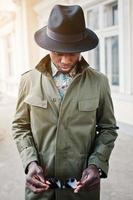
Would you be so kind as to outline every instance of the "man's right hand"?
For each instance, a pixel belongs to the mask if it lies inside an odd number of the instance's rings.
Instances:
[[[42,167],[41,167],[35,162],[31,162],[28,167],[28,172],[26,178],[26,183],[27,187],[33,191],[35,193],[40,193],[48,190],[50,185],[50,182],[44,179],[44,175]]]

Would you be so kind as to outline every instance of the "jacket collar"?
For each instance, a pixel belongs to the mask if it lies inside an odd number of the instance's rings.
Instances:
[[[47,74],[45,75],[50,75],[48,74],[52,75],[51,62],[50,56],[49,54],[47,55],[42,59],[41,60],[36,66],[35,68],[42,73]],[[85,69],[88,67],[89,67],[89,65],[83,57],[81,57],[81,59],[78,64],[77,67],[77,71],[78,69],[77,73],[82,73],[84,70]]]

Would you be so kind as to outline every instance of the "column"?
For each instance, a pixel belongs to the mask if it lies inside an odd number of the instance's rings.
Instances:
[[[131,45],[132,47],[131,40],[131,2],[133,0],[119,0],[118,2],[119,8],[118,6],[119,14],[119,47],[120,53],[119,51],[120,59],[120,91],[121,93],[130,94],[132,93],[132,89],[131,84],[132,79],[131,74],[132,74],[131,57]]]

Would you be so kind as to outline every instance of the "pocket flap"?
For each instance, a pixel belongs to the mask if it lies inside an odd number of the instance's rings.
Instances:
[[[80,111],[93,111],[97,109],[98,105],[98,98],[92,98],[90,99],[80,100],[78,103],[79,112]]]
[[[43,100],[40,98],[36,96],[27,96],[25,100],[26,103],[30,105],[43,108],[47,108],[47,100]]]

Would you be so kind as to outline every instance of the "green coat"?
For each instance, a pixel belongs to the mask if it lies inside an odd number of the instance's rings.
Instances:
[[[83,171],[89,164],[94,164],[103,170],[103,177],[107,177],[109,157],[114,146],[114,142],[117,136],[116,130],[116,122],[114,116],[112,103],[109,86],[106,76],[92,69],[82,57],[80,64],[84,69],[83,72],[76,76],[70,85],[61,103],[61,100],[54,82],[51,76],[50,59],[49,55],[42,59],[35,69],[29,71],[22,75],[19,91],[19,95],[18,100],[15,117],[13,123],[13,136],[17,144],[18,149],[20,153],[25,171],[28,164],[32,161],[37,160],[43,168],[47,167],[46,174],[47,177],[57,177],[62,180],[73,177],[80,179]],[[99,200],[99,186],[95,190],[77,193],[75,195],[71,189],[52,189],[46,192],[39,194],[35,194],[26,187],[26,200],[95,200]],[[96,126],[99,131],[96,131]]]

